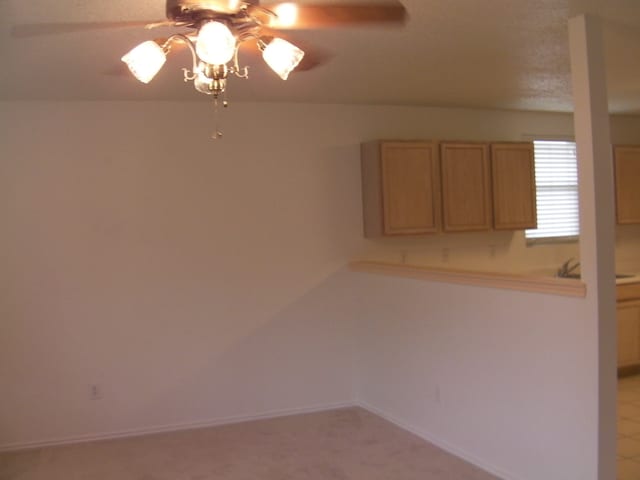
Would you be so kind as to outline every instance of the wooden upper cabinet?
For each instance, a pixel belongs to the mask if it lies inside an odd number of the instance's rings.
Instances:
[[[534,153],[533,144],[529,142],[521,143],[497,143],[491,144],[491,160],[494,220],[494,229],[501,230],[533,229],[537,227],[535,174]]]
[[[433,142],[395,142],[380,141],[363,144],[361,150],[364,222],[365,237],[421,234],[437,232],[439,223],[439,177],[437,157],[437,150]]]
[[[635,224],[640,223],[640,146],[615,146],[614,151],[615,173],[616,205],[616,215],[618,224]]]
[[[489,155],[489,144],[472,143],[442,142],[440,146],[440,164],[442,184],[442,218],[443,230],[447,232],[476,231],[490,230],[492,223],[491,187]]]
[[[446,232],[513,230],[536,228],[536,193],[533,143],[495,143],[443,142],[439,145],[433,142],[374,141],[361,145],[363,209],[365,237],[427,234],[437,232],[442,228]]]

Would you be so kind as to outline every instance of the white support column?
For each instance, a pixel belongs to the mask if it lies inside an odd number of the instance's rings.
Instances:
[[[598,377],[597,390],[593,392],[597,398],[598,432],[597,447],[599,480],[616,479],[616,339],[615,294],[615,238],[613,172],[603,43],[601,20],[595,16],[582,15],[570,18],[569,25],[572,80],[574,104],[574,123],[578,157],[580,210],[580,257],[583,280],[587,285],[588,318],[584,319],[589,330],[594,332],[593,347],[598,350],[593,365],[593,374]]]

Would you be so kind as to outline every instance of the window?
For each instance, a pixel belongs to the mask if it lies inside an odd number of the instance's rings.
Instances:
[[[526,238],[532,241],[541,240],[571,240],[576,239],[579,233],[579,211],[577,162],[575,142],[567,141],[537,141],[534,144],[536,183],[538,228],[525,231]]]

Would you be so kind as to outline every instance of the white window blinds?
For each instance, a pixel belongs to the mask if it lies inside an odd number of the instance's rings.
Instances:
[[[526,239],[557,239],[569,237],[577,237],[579,233],[579,216],[578,183],[576,147],[574,142],[564,141],[534,141],[538,228],[533,230],[526,230]]]

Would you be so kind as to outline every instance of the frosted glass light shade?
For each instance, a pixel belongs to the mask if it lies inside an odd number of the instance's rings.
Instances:
[[[304,56],[304,52],[300,49],[286,40],[275,38],[265,47],[263,54],[263,58],[270,68],[280,76],[283,80],[287,80],[289,75],[298,65]]]
[[[236,44],[236,40],[233,34],[225,24],[215,21],[209,21],[202,26],[199,31],[196,43],[196,52],[199,58],[206,63],[213,65],[224,65],[232,59],[235,51]]]
[[[120,58],[128,67],[132,74],[140,81],[146,84],[152,80],[162,67],[166,61],[166,55],[162,48],[154,41],[145,41]]]

